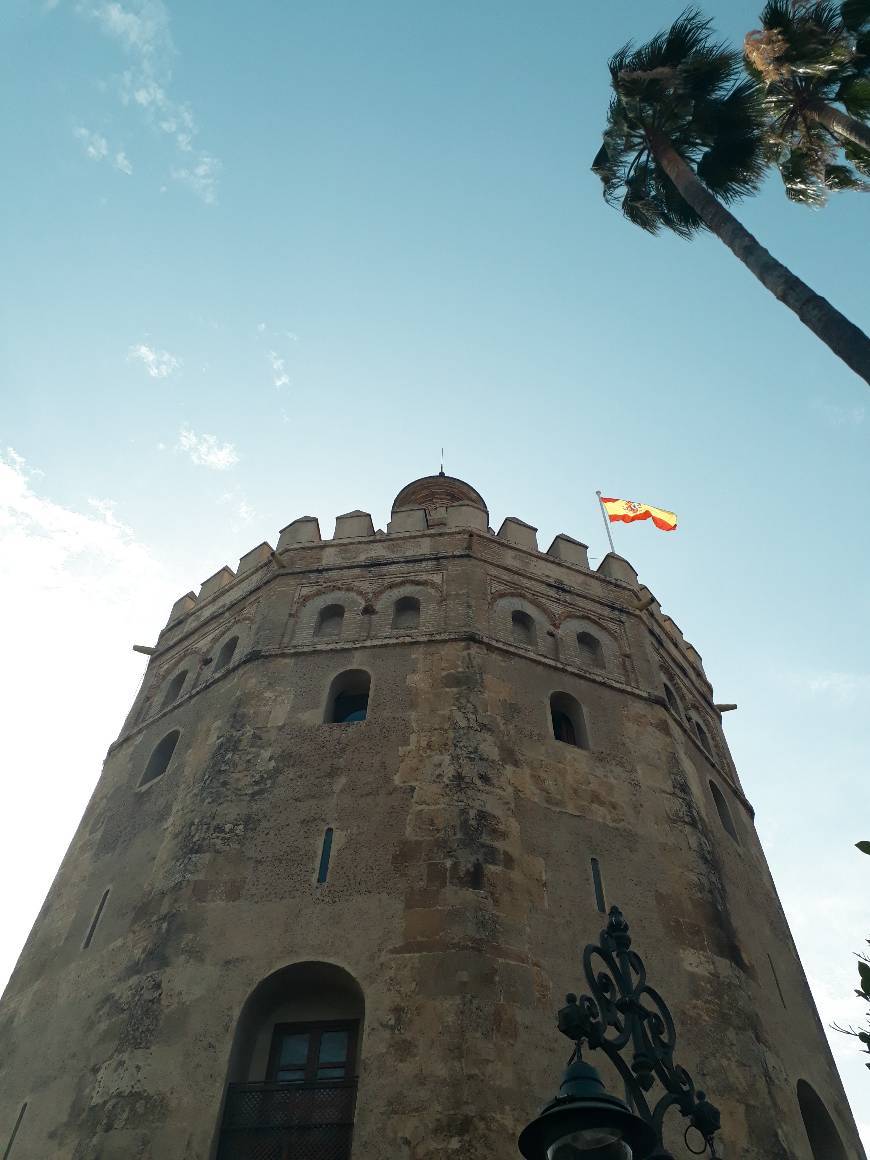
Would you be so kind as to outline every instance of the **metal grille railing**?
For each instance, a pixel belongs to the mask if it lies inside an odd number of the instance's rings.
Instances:
[[[321,1084],[312,1083],[298,1084],[261,1083],[231,1084],[228,1091],[217,1160],[349,1160],[356,1089],[355,1079]]]

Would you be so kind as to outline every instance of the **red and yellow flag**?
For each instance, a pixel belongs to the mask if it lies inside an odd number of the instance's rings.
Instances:
[[[640,520],[652,519],[655,526],[662,531],[674,531],[677,526],[677,517],[675,513],[645,504],[616,498],[608,498],[601,496],[601,502],[606,512],[610,522],[621,522],[628,523]]]

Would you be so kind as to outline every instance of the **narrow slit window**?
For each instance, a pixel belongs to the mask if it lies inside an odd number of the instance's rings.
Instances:
[[[783,1008],[787,1007],[772,957],[768,952],[768,958],[772,974]]]
[[[599,860],[594,857],[591,860],[592,875],[595,899],[598,911],[603,914],[606,913],[606,904]]]
[[[88,949],[91,944],[94,935],[110,892],[110,888],[106,888],[95,911],[83,943],[83,949]]]
[[[5,1150],[3,1154],[3,1160],[8,1160],[11,1156],[12,1152],[12,1148],[24,1117],[28,1105],[25,1101],[21,1107],[13,1128]]]
[[[324,834],[317,878],[317,884],[323,884],[327,881],[333,838],[333,827],[327,827]]]

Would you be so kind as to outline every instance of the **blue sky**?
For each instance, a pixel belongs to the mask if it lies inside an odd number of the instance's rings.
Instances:
[[[869,864],[851,845],[870,834],[866,497],[869,425],[867,388],[761,287],[715,239],[648,238],[605,205],[590,169],[608,102],[607,56],[630,37],[645,38],[676,16],[680,5],[648,0],[598,5],[487,0],[213,3],[6,0],[0,27],[9,58],[3,71],[2,304],[0,440],[8,452],[1,478],[6,597],[20,610],[0,664],[18,740],[17,776],[4,782],[6,926],[0,946],[0,977],[11,967],[144,668],[129,645],[154,640],[173,599],[301,514],[317,514],[326,535],[336,514],[361,507],[384,527],[392,497],[408,480],[437,469],[443,444],[447,471],[470,480],[488,500],[495,526],[510,513],[538,526],[543,547],[561,530],[588,542],[596,563],[606,549],[594,489],[676,509],[681,528],[668,537],[645,525],[616,529],[617,544],[702,654],[719,700],[740,703],[725,727],[825,1020],[861,1017],[849,997],[865,926]],[[776,256],[867,329],[867,199],[841,194],[821,213],[789,205],[776,180],[735,211]],[[756,3],[718,0],[705,7],[721,34],[737,41],[758,22]],[[867,1119],[866,1073],[851,1041],[834,1040],[856,1114]]]

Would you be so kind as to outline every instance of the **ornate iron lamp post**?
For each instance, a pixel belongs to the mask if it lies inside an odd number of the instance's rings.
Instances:
[[[664,1147],[662,1135],[664,1116],[674,1106],[687,1121],[686,1146],[696,1155],[717,1156],[713,1137],[720,1126],[720,1113],[695,1086],[687,1071],[674,1062],[676,1031],[671,1013],[659,993],[647,984],[645,965],[632,947],[628,924],[618,908],[613,906],[598,945],[586,945],[582,964],[591,995],[566,995],[566,1005],[558,1014],[558,1029],[575,1044],[558,1096],[520,1133],[519,1148],[526,1160],[675,1160]],[[582,1059],[581,1050],[585,1043],[590,1050],[602,1050],[618,1071],[625,1085],[627,1103],[607,1092],[596,1070]],[[658,1081],[665,1090],[653,1104],[650,1091]],[[629,1063],[621,1054],[629,1047],[632,1053]]]

